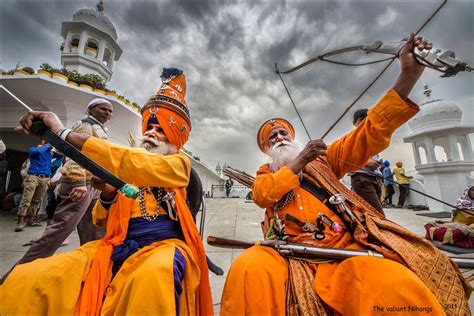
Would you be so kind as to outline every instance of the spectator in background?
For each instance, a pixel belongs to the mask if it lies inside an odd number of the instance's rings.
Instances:
[[[390,162],[386,159],[383,163],[384,167],[383,172],[384,183],[386,194],[386,199],[384,200],[386,208],[387,207],[392,207],[393,205],[392,197],[395,192],[394,188],[393,179],[393,174],[390,168]]]
[[[456,202],[454,206],[458,208],[455,210],[453,210],[453,222],[469,225],[474,224],[474,184],[469,184],[465,189],[460,197]]]
[[[384,168],[385,170],[384,162],[382,158],[380,158],[379,161],[380,166],[377,173],[381,175],[377,178],[377,179],[380,189],[381,192],[379,197],[382,204],[382,206],[386,206],[384,204],[387,197],[387,192],[384,184],[383,173]]]
[[[76,227],[79,235],[80,243],[82,245],[90,241],[102,238],[106,231],[92,224],[92,209],[98,197],[100,192],[91,186],[90,181],[92,174],[88,171],[84,169],[72,160],[67,159],[62,168],[60,169],[62,174],[58,190],[58,195],[62,199],[56,208],[53,216],[40,239],[34,241],[29,249],[17,264],[27,263],[36,259],[49,257],[54,254]],[[112,118],[113,106],[108,100],[98,98],[91,101],[86,108],[86,117],[74,124],[71,130],[76,133],[101,139],[107,139],[107,129],[104,125]]]
[[[48,203],[45,210],[47,214],[48,224],[52,219],[56,208],[61,200],[61,198],[55,193],[55,189],[59,182],[61,175],[60,168],[63,164],[64,160],[64,156],[57,158],[53,158],[50,179],[48,183],[48,188],[47,193]]]
[[[3,141],[0,138],[0,200],[2,200],[6,192],[6,181],[8,170],[8,165],[6,153],[6,147]]]
[[[230,194],[233,184],[233,180],[229,177],[226,181],[225,186],[226,193],[226,197],[229,198]]]
[[[51,163],[53,156],[58,157],[60,155],[51,152],[52,146],[43,141],[42,144],[36,147],[31,147],[28,152],[28,157],[30,164],[27,170],[27,173],[23,181],[23,193],[18,212],[18,220],[15,228],[15,232],[19,232],[23,230],[25,223],[25,217],[27,226],[41,226],[37,217],[39,209],[40,203],[46,191],[51,172]]]
[[[380,213],[385,215],[383,209],[380,199],[381,191],[381,187],[377,177],[382,175],[378,169],[380,166],[380,159],[378,155],[373,155],[367,162],[364,167],[355,171],[350,173],[352,190],[360,196]],[[355,127],[359,126],[368,115],[368,109],[358,109],[353,116],[353,123]]]
[[[413,177],[405,175],[405,171],[403,167],[403,163],[401,162],[396,162],[397,167],[393,170],[393,174],[394,174],[399,185],[399,189],[400,193],[398,202],[397,207],[402,208],[404,205],[409,192],[410,181]]]

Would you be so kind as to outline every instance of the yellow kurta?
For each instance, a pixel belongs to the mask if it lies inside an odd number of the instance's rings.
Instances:
[[[386,307],[415,305],[426,308],[426,314],[433,315],[444,314],[443,310],[433,294],[423,282],[411,271],[399,263],[385,259],[366,257],[350,258],[342,262],[326,263],[317,265],[314,287],[321,299],[333,310],[344,315],[353,315],[380,314],[381,310],[374,309],[380,305],[388,315],[401,314],[410,314],[406,309],[404,313],[396,310],[387,311]],[[289,191],[294,190],[295,196],[293,200],[277,213],[285,224],[285,232],[290,235],[289,242],[304,242],[323,247],[340,248],[362,248],[355,240],[340,218],[322,202],[310,193],[300,187],[300,179],[286,166],[272,173],[268,164],[259,168],[253,188],[253,196],[255,203],[266,210],[265,216],[267,221],[273,217],[273,205]],[[288,263],[274,250],[259,246],[255,246],[247,250],[235,260],[229,272],[221,302],[220,315],[284,315]],[[390,90],[369,113],[363,124],[327,147],[328,158],[325,162],[339,179],[346,173],[357,169],[330,156],[352,163],[356,166],[362,166],[371,156],[384,150],[389,144],[391,134],[418,111],[417,106],[403,101],[394,90]],[[322,240],[313,239],[311,232],[304,232],[297,223],[285,220],[287,213],[303,221],[315,224],[319,213],[323,213],[346,229],[340,233],[325,227],[326,238]],[[316,182],[308,173],[303,174],[311,181]]]
[[[201,269],[188,245],[177,239],[167,239],[144,247],[127,259],[106,290],[101,311],[103,315],[128,314],[176,314],[174,298],[173,260],[176,248],[182,253],[186,262],[185,276],[183,282],[183,292],[180,297],[180,315],[196,315],[196,294],[200,281]],[[98,248],[102,245],[102,241],[93,241],[69,253],[55,255],[49,258],[36,260],[30,263],[20,265],[15,268],[0,289],[0,314],[74,314],[84,280],[85,281]],[[190,173],[190,161],[184,154],[178,154],[165,156],[149,153],[143,149],[134,149],[109,143],[95,138],[89,138],[83,146],[83,153],[126,182],[138,186],[149,186],[169,188],[187,187]],[[102,207],[96,207],[97,221],[104,223],[108,214]],[[146,203],[151,214],[157,208],[151,194],[146,197]],[[136,200],[129,212],[130,217],[137,217],[140,213]]]

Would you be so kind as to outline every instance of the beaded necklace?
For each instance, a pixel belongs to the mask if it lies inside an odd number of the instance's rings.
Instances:
[[[148,188],[144,187],[140,187],[139,190],[139,201],[140,213],[143,218],[151,222],[155,220],[160,216],[159,208],[165,192],[162,188],[158,188],[158,192],[156,196],[157,203],[156,212],[155,214],[151,215],[148,212],[146,208],[144,191],[148,191]]]

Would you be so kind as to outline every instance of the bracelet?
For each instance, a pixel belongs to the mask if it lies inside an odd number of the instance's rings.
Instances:
[[[69,129],[65,128],[61,130],[56,134],[64,140],[66,140],[66,138],[71,131],[72,133],[71,129]]]
[[[102,194],[100,194],[98,200],[99,198],[99,202],[104,205],[110,205],[116,202],[117,200],[116,195],[115,198],[110,201],[106,201],[102,199]]]

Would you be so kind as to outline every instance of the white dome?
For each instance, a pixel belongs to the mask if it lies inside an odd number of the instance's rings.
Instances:
[[[116,41],[118,37],[116,30],[114,26],[108,17],[103,14],[103,13],[93,9],[82,9],[78,11],[73,15],[73,22],[85,22],[91,25],[108,34]]]
[[[461,125],[462,113],[461,109],[456,104],[439,99],[435,100],[430,100],[420,105],[420,112],[409,121],[408,124],[412,132],[435,128],[437,129],[441,127],[457,126]]]

